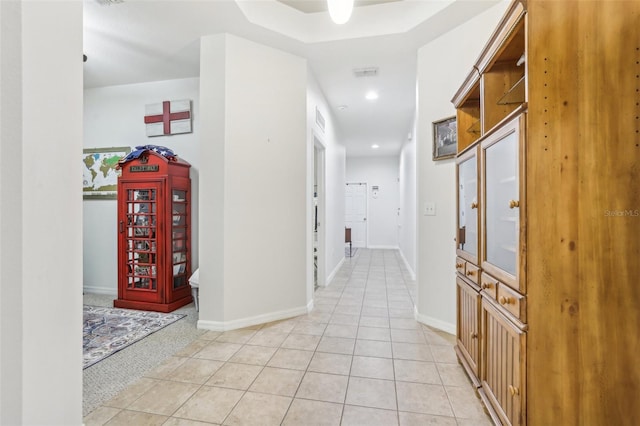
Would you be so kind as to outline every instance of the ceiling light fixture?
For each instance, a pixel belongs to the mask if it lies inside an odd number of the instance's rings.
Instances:
[[[354,0],[327,0],[327,3],[330,16],[334,23],[339,25],[344,24],[350,19],[353,10],[353,6]]]
[[[379,147],[379,145],[375,144],[374,144],[370,147],[373,149],[378,149]]]
[[[369,91],[365,96],[366,99],[369,100],[374,100],[378,99],[378,93],[374,91]]]

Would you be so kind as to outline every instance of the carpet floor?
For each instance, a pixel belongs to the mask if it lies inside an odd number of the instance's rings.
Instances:
[[[83,367],[86,368],[131,345],[151,334],[184,317],[184,314],[168,314],[155,312],[84,305],[83,310]]]
[[[157,366],[206,332],[195,328],[199,317],[192,303],[173,312],[173,314],[185,314],[184,318],[169,325],[148,336],[138,343],[129,346],[117,352],[105,359],[83,370],[83,415],[86,415],[105,402],[114,397],[121,391],[151,369]],[[112,307],[114,296],[90,294],[86,293],[83,297],[83,303],[86,305]]]

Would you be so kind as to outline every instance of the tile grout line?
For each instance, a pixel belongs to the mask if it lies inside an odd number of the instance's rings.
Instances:
[[[268,366],[280,349],[299,350],[312,353],[304,370],[293,369],[285,367],[272,367],[277,369],[301,371],[302,375],[291,397],[280,423],[283,423],[290,411],[306,375],[311,372],[321,374],[340,376],[345,376],[339,373],[314,372],[309,370],[315,356],[320,353],[318,349],[323,338],[337,336],[325,336],[328,326],[332,324],[338,326],[346,324],[331,323],[334,315],[356,316],[353,312],[356,305],[341,303],[351,302],[359,298],[359,306],[353,346],[350,353],[351,358],[347,378],[347,384],[340,414],[340,423],[344,420],[347,403],[347,398],[352,377],[356,378],[375,379],[375,377],[352,376],[355,357],[367,357],[381,359],[390,359],[383,356],[362,354],[356,355],[358,341],[388,343],[384,340],[368,339],[360,339],[360,328],[369,326],[361,325],[366,301],[369,296],[369,306],[375,309],[376,295],[381,294],[380,272],[384,281],[384,289],[386,308],[386,318],[388,323],[386,327],[372,327],[389,330],[389,345],[391,356],[390,360],[392,370],[394,386],[396,409],[390,410],[374,406],[350,404],[359,407],[390,411],[396,411],[396,420],[400,422],[399,396],[397,386],[398,382],[396,372],[396,348],[393,343],[412,345],[425,345],[428,349],[432,361],[451,410],[451,416],[439,415],[444,418],[451,418],[458,423],[458,419],[455,414],[450,396],[443,381],[442,376],[432,349],[433,344],[439,343],[430,333],[430,329],[417,322],[417,329],[407,328],[400,328],[396,330],[408,333],[412,330],[421,331],[415,336],[422,336],[422,341],[414,341],[410,334],[405,335],[407,342],[395,341],[391,335],[393,319],[397,326],[405,326],[407,319],[401,311],[405,309],[402,305],[407,294],[411,304],[415,306],[414,298],[398,260],[398,256],[395,252],[393,258],[383,253],[377,256],[372,255],[361,258],[359,253],[355,263],[347,267],[348,275],[341,276],[340,284],[334,287],[331,296],[339,293],[338,298],[326,297],[331,305],[330,310],[320,312],[328,314],[327,323],[304,319],[313,324],[324,324],[323,334],[315,334],[299,333],[295,331],[302,318],[297,318],[294,325],[285,332],[278,330],[273,331],[287,336],[274,348],[274,352],[264,364],[259,365],[260,370],[246,388],[242,390],[242,394],[224,418],[222,423],[228,420],[230,415],[249,392],[278,396],[287,396],[265,392],[251,391],[251,387],[255,384],[259,376],[265,372]],[[216,373],[229,364],[255,365],[230,360],[245,347],[258,347],[262,345],[254,345],[247,343],[260,331],[270,331],[262,323],[244,342],[232,341],[225,341],[223,331],[212,340],[199,338],[193,341],[204,340],[207,344],[187,356],[172,355],[176,357],[196,360],[219,361],[217,360],[194,357],[210,344],[220,343],[239,344],[239,348],[232,354],[202,383],[187,382],[169,378],[184,364],[179,365],[164,373],[161,379],[143,376],[143,378],[166,383],[170,382],[175,383],[198,385],[193,393],[175,410],[167,417],[167,421],[172,418],[179,419],[183,417],[174,417],[175,413],[189,401],[205,386],[211,386],[206,384]],[[292,335],[315,336],[319,338],[312,351],[293,347],[286,348],[282,346]],[[127,403],[128,407],[148,393],[151,388]],[[358,272],[358,282],[353,286],[348,285],[355,272]],[[123,411],[133,411],[126,408],[110,407],[103,404],[103,406],[118,409],[117,414]],[[376,270],[372,276],[372,268],[379,268],[378,263],[382,263],[382,271]],[[398,309],[397,317],[391,317],[391,309]],[[330,402],[319,399],[297,398],[319,402]],[[409,413],[425,414],[419,411],[404,410]],[[407,361],[416,362],[426,362],[419,359],[412,360],[408,358]],[[359,287],[359,280],[364,280],[363,286]],[[362,267],[366,261],[367,266],[364,272]],[[327,286],[317,289],[321,291],[331,286]],[[340,353],[326,352],[327,354],[336,355]],[[392,302],[396,304],[394,308],[389,307]],[[406,383],[430,384],[428,383],[410,382]],[[446,346],[452,343],[448,340]],[[283,321],[295,320],[291,318]],[[323,297],[320,293],[317,297]],[[281,321],[273,321],[277,324]],[[391,300],[392,296],[396,300]]]

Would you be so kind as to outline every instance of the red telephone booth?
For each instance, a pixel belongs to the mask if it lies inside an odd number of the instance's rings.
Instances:
[[[191,274],[191,188],[189,174],[190,164],[174,156],[170,150],[149,150],[137,151],[138,157],[130,160],[126,158],[121,161],[122,174],[118,180],[118,297],[114,302],[114,307],[165,312],[170,312],[191,302],[192,298],[188,278]],[[166,156],[160,153],[168,151],[171,155]]]

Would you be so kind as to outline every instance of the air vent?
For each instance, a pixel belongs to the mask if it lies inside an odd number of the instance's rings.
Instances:
[[[124,2],[124,0],[95,0],[97,3],[103,6],[108,6],[116,4],[119,4]]]
[[[368,67],[366,68],[358,68],[353,70],[354,74],[356,78],[367,77],[374,77],[378,75],[378,67]]]

